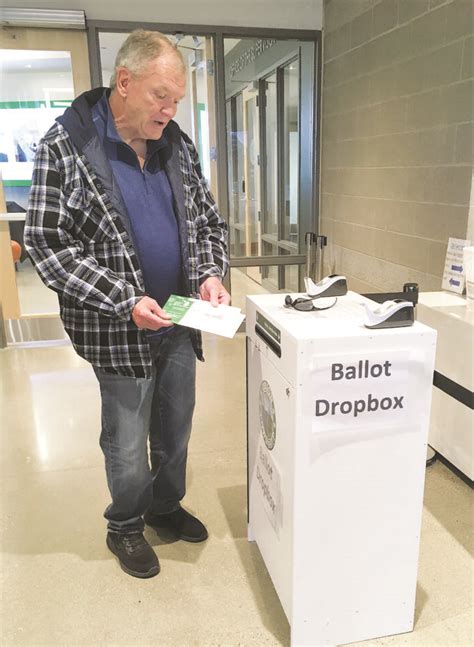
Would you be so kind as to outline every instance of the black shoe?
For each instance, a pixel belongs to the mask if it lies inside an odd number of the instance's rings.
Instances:
[[[117,533],[109,532],[107,535],[107,545],[111,552],[118,557],[121,568],[127,573],[135,577],[144,578],[149,578],[158,574],[160,570],[159,561],[154,551],[145,539],[142,533]]]
[[[173,512],[165,514],[156,514],[149,511],[144,515],[145,523],[154,528],[159,535],[162,530],[170,531],[176,538],[195,543],[205,541],[208,537],[208,532],[202,522],[181,507]]]

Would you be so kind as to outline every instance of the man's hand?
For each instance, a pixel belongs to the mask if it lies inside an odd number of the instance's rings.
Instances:
[[[146,296],[137,302],[132,312],[132,319],[139,329],[147,329],[156,331],[163,327],[168,327],[173,325],[170,317],[158,304],[154,299]]]
[[[216,307],[220,304],[229,305],[231,298],[229,294],[222,284],[219,278],[215,277],[209,277],[200,285],[200,292],[201,298],[205,301],[210,301],[211,305]]]

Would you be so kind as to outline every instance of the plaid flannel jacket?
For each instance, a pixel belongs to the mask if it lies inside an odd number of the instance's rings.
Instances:
[[[58,293],[61,319],[76,351],[93,365],[121,375],[133,377],[150,377],[152,365],[149,345],[144,332],[139,330],[131,318],[132,310],[145,291],[142,273],[132,243],[126,210],[90,117],[90,107],[100,96],[99,89],[84,93],[47,133],[39,145],[35,161],[25,229],[25,245],[43,282]],[[191,141],[173,121],[165,130],[170,146],[170,154],[165,166],[172,190],[179,232],[183,278],[188,295],[199,298],[199,285],[210,276],[224,277],[228,264],[226,252],[227,228],[219,214],[206,182],[202,175],[196,151]],[[197,357],[202,360],[202,347],[200,334],[193,330],[192,339]]]

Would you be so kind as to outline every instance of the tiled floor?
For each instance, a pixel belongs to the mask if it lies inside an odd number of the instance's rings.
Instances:
[[[10,348],[0,352],[2,555],[2,600],[1,645],[108,646],[122,645],[170,647],[289,645],[290,629],[256,545],[246,540],[245,337],[240,333],[233,341],[209,336],[205,339],[206,363],[198,365],[198,402],[189,458],[187,506],[207,523],[211,536],[205,544],[163,543],[148,529],[145,534],[159,554],[162,570],[158,577],[142,581],[123,574],[105,544],[105,523],[101,515],[108,501],[102,456],[98,445],[100,405],[96,380],[90,367],[75,355],[70,346],[42,348]],[[411,634],[369,641],[362,645],[472,646],[473,562],[473,497],[470,488],[438,461],[427,471],[415,628]]]

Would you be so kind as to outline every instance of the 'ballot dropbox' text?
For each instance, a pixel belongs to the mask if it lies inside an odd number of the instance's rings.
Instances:
[[[379,411],[403,410],[405,396],[401,394],[384,394],[369,392],[361,397],[359,396],[349,399],[335,399],[317,398],[315,404],[315,417],[343,415],[356,417]],[[385,380],[392,377],[392,362],[388,360],[381,362],[371,362],[367,359],[362,359],[357,362],[347,365],[337,362],[332,363],[330,367],[330,379],[332,383],[345,383],[357,380],[368,380],[381,379]]]

